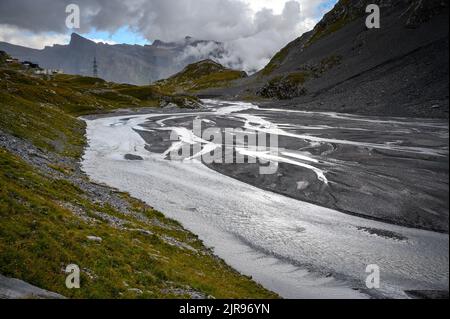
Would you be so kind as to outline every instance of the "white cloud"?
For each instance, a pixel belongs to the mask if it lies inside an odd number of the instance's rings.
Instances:
[[[42,49],[46,46],[51,46],[55,44],[67,44],[70,40],[70,36],[66,34],[46,33],[42,33],[36,34],[19,28],[15,26],[6,25],[0,24],[0,41],[6,42],[17,45],[24,46],[36,49]]]
[[[222,57],[215,60],[229,67],[237,69],[242,69],[250,73],[258,70],[264,67],[270,60],[272,56],[288,43],[305,32],[311,30],[317,22],[317,18],[313,17],[305,17],[305,13],[301,9],[302,7],[298,1],[278,1],[278,4],[284,5],[280,13],[276,14],[272,9],[264,8],[248,16],[247,23],[242,25],[236,34],[229,32],[226,39],[218,39],[223,41],[226,54]],[[207,58],[207,53],[212,51],[211,44],[194,48],[189,48],[184,52],[184,56],[190,56],[198,58]],[[305,8],[311,12],[316,7],[311,4]],[[315,4],[319,3],[321,1],[316,1]]]
[[[127,27],[151,41],[158,39],[165,41],[177,41],[188,35],[198,39],[213,40],[223,42],[228,53],[219,61],[233,67],[251,71],[262,68],[276,52],[289,42],[300,36],[304,32],[313,28],[319,17],[320,5],[330,3],[330,0],[126,0],[77,0],[82,12],[80,33],[95,29],[99,31],[114,32],[123,27]],[[0,27],[0,40],[40,48],[52,43],[65,43],[69,40],[63,33],[70,32],[64,27],[65,16],[64,7],[73,0],[0,0],[0,20],[10,24],[8,28]],[[202,55],[205,48],[198,48],[196,52],[184,52],[193,56]],[[110,40],[96,39],[101,42],[112,43]],[[22,30],[30,30],[37,33],[26,32]]]
[[[275,14],[279,14],[282,13],[285,3],[289,0],[283,0],[279,1],[275,0],[242,0],[249,5],[253,12],[257,12],[265,8],[273,10]]]

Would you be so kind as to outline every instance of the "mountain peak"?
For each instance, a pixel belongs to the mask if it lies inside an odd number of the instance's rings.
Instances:
[[[83,37],[80,35],[76,33],[72,33],[71,35],[70,46],[77,46],[81,44],[95,44],[95,42]]]

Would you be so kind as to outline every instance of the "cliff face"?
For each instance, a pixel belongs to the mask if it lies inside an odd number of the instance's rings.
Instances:
[[[408,116],[448,117],[448,2],[438,0],[424,1],[418,0],[341,0],[314,28],[289,44],[273,57],[270,63],[261,71],[248,79],[238,81],[230,88],[209,92],[210,94],[225,95],[255,96],[277,100],[278,105],[294,106],[314,110],[328,110],[353,113]],[[368,3],[377,3],[381,8],[381,29],[367,29],[365,22],[367,14],[365,10]]]
[[[152,45],[143,46],[122,44],[118,45],[111,45],[90,41],[77,34],[72,34],[70,43],[66,45],[57,45],[40,50],[31,49],[0,42],[0,49],[21,60],[29,60],[37,63],[46,68],[57,68],[62,69],[67,73],[88,76],[92,76],[93,62],[95,56],[97,60],[99,76],[108,81],[141,85],[147,84],[170,76],[180,71],[187,65],[198,61],[189,56],[185,58],[182,54],[187,48],[205,44],[209,41],[194,40],[188,37],[183,41],[171,43],[166,43],[158,40]],[[221,52],[211,52],[212,57]]]

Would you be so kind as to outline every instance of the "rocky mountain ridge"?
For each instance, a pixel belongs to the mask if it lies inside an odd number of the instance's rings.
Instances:
[[[222,89],[207,90],[207,94],[216,96],[241,98],[251,96],[258,100],[263,99],[278,106],[299,107],[305,109],[381,115],[427,117],[448,117],[448,76],[449,72],[448,57],[448,27],[449,21],[448,2],[437,0],[426,1],[416,0],[341,0],[316,26],[313,30],[302,35],[277,53],[265,68],[249,78],[238,80]],[[381,29],[367,29],[365,21],[368,14],[364,11],[369,3],[379,4],[381,13]]]
[[[168,43],[158,40],[151,45],[136,45],[120,44],[114,45],[93,42],[73,32],[69,45],[56,45],[39,50],[14,45],[0,41],[0,49],[21,60],[26,60],[38,63],[42,68],[62,69],[65,73],[86,76],[93,76],[93,59],[97,60],[99,77],[111,82],[144,85],[170,76],[182,70],[185,66],[203,59],[220,55],[222,50],[219,42],[199,40],[188,37],[181,41]],[[204,56],[196,57],[185,53],[185,51],[200,46],[204,46],[211,42],[215,49]]]

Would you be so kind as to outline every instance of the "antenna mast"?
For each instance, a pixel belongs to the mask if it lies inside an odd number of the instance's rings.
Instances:
[[[93,64],[93,77],[97,78],[98,76],[98,66],[97,62],[96,57],[94,57]]]

